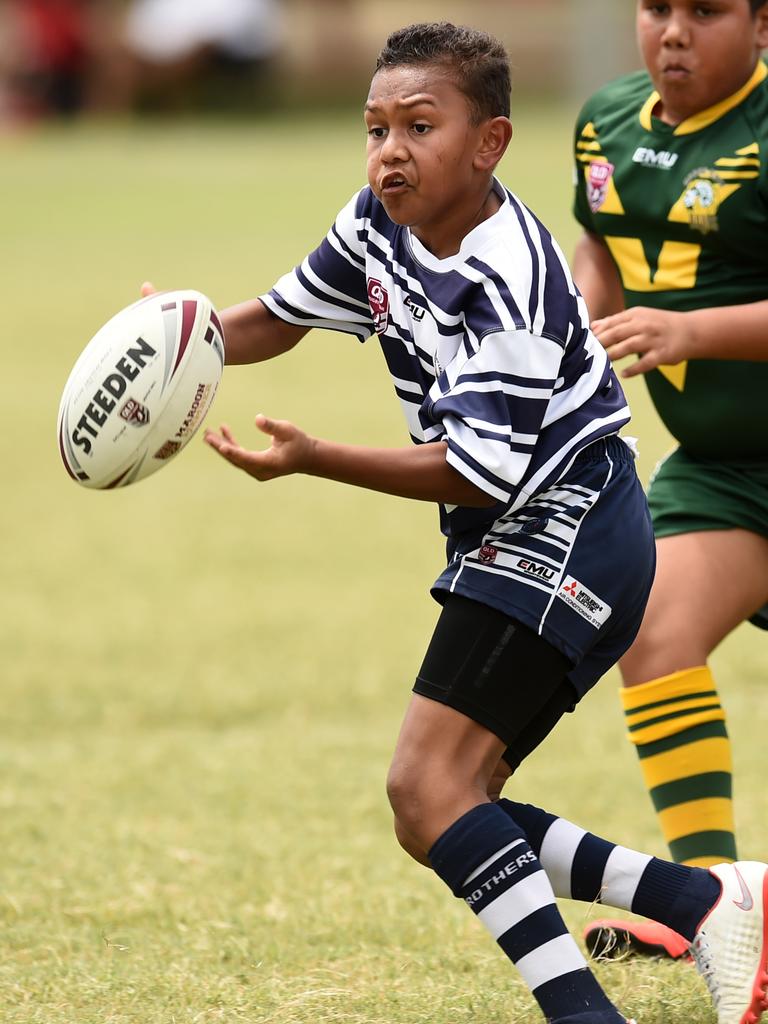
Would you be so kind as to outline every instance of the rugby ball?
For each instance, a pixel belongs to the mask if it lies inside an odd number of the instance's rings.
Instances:
[[[63,463],[71,478],[85,487],[104,490],[123,487],[149,476],[178,455],[199,428],[215,396],[224,365],[224,334],[218,315],[207,297],[193,289],[155,293],[120,311],[96,333],[77,360],[64,388],[58,415],[58,443]]]

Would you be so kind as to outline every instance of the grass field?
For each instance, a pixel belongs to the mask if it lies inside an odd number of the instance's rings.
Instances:
[[[221,307],[265,289],[319,240],[336,211],[363,180],[363,134],[355,116],[249,124],[165,123],[51,129],[1,141],[4,402],[0,446],[4,479],[0,509],[0,644],[4,695],[0,750],[0,1021],[4,1024],[446,1024],[517,1024],[538,1019],[533,1003],[477,922],[429,874],[408,862],[393,840],[382,783],[399,721],[436,609],[426,591],[441,567],[442,547],[433,508],[297,477],[258,487],[195,443],[168,470],[124,492],[101,494],[75,488],[59,463],[54,430],[59,394],[76,354],[104,319],[133,299],[147,276],[160,287],[200,287]],[[214,411],[247,439],[257,410],[294,419],[314,434],[378,444],[407,443],[379,351],[336,335],[314,334],[280,362],[227,372]],[[513,780],[511,795],[542,804],[615,839],[661,854],[664,850],[622,728],[612,673]],[[744,626],[714,656],[735,741],[741,854],[764,857],[768,803],[759,760],[764,738],[755,709],[763,694],[762,635]],[[571,110],[522,109],[502,177],[550,224],[569,252],[576,235],[569,213]],[[623,964],[598,968],[607,989],[642,1024],[705,1024],[714,1020],[695,972],[672,964]],[[639,386],[631,387],[645,476],[667,445]],[[565,904],[568,921],[577,930],[594,909]]]

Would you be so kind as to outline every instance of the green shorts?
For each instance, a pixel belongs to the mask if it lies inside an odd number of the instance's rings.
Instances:
[[[651,478],[648,497],[656,538],[692,532],[741,528],[768,538],[768,460],[751,460],[725,462],[695,457],[678,448],[658,464]],[[768,604],[749,620],[764,629],[768,629]]]

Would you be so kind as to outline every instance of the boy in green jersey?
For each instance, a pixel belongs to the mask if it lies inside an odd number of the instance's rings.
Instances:
[[[613,360],[637,355],[624,377],[644,374],[654,405],[679,445],[656,471],[649,492],[658,552],[656,581],[638,638],[622,660],[623,700],[629,732],[674,860],[701,867],[736,858],[731,792],[731,755],[724,714],[706,659],[719,642],[746,618],[762,626],[760,610],[768,600],[768,88],[768,70],[759,55],[768,44],[767,0],[638,0],[637,34],[646,69],[606,85],[584,105],[576,130],[576,217],[585,229],[575,252],[574,276],[589,306],[593,329]],[[586,934],[591,947],[604,949],[620,924],[620,938],[633,947],[684,956],[688,945],[659,926],[597,921]]]

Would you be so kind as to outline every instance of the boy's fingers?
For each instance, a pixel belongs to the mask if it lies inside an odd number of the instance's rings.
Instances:
[[[147,297],[150,295],[154,294],[158,291],[153,284],[149,281],[145,281],[141,286],[140,293],[142,297]]]
[[[257,427],[263,432],[275,438],[279,441],[289,441],[295,437],[297,433],[297,429],[291,421],[283,420],[277,420],[266,417],[262,414],[258,414],[255,421]]]
[[[223,442],[223,438],[213,430],[209,428],[204,431],[204,441],[213,447],[219,448]]]

